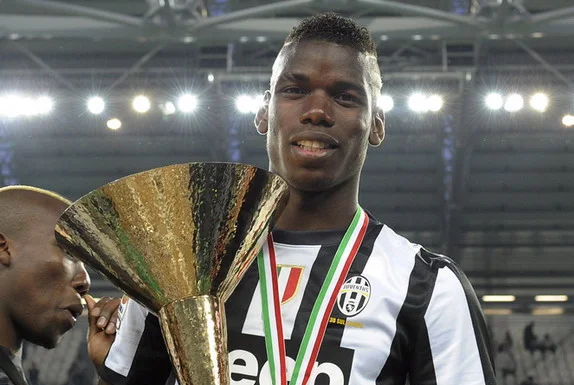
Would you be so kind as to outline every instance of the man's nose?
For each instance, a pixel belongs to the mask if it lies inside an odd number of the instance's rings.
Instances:
[[[305,124],[320,125],[330,127],[334,125],[334,119],[330,110],[331,98],[322,92],[318,92],[308,97],[305,103],[304,113],[300,117],[300,123]]]

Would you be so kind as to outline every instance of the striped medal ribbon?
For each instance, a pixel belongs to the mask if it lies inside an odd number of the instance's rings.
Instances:
[[[329,318],[335,303],[338,294],[361,244],[367,229],[369,220],[363,209],[359,207],[337,250],[314,305],[297,355],[291,378],[287,379],[286,355],[281,310],[281,299],[279,291],[278,277],[275,252],[271,233],[257,258],[260,282],[265,340],[271,375],[273,385],[287,385],[288,381],[290,385],[306,385],[310,379],[311,373],[324,337]]]

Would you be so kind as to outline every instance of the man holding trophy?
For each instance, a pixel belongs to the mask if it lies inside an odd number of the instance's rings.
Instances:
[[[137,302],[129,300],[123,309],[120,329],[99,372],[103,381],[112,385],[149,385],[180,384],[295,385],[325,385],[404,384],[475,385],[496,383],[487,328],[476,296],[466,277],[452,261],[409,242],[369,215],[358,204],[360,174],[369,145],[378,147],[384,139],[384,117],[376,106],[382,83],[374,43],[367,30],[350,20],[330,13],[307,18],[291,31],[275,62],[269,91],[254,121],[259,134],[266,135],[270,169],[286,181],[290,195],[271,235],[265,241],[254,263],[231,271],[241,272],[241,282],[228,282],[220,297],[225,304],[228,361],[230,378],[184,377],[185,365],[200,365],[212,349],[193,339],[175,338],[185,317],[195,325],[203,325],[196,314],[218,314],[218,301],[206,304],[189,303],[181,308],[171,308],[161,278],[147,278],[147,266],[134,264],[139,270],[137,281],[130,278],[125,266],[101,262],[103,268],[121,272],[112,274],[116,284],[132,279]],[[193,326],[183,334],[218,335],[210,329]],[[89,217],[108,224],[115,221],[90,208]],[[108,190],[94,208],[119,200]],[[162,231],[157,223],[138,220],[156,231]],[[124,255],[137,255],[128,247],[116,247]],[[226,366],[215,358],[211,366]],[[113,235],[120,245],[126,237]],[[156,215],[170,221],[171,214]],[[149,288],[158,283],[155,295]],[[211,346],[225,343],[216,339]],[[164,282],[176,282],[174,277]]]

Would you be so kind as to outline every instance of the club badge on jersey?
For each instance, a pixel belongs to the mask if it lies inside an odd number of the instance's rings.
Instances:
[[[338,295],[337,300],[338,309],[339,309],[341,313],[347,317],[352,317],[358,315],[367,306],[371,292],[371,286],[368,280],[364,277],[359,275],[347,279],[343,285]]]

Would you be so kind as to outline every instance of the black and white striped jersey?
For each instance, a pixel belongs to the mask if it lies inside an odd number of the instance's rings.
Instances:
[[[467,278],[449,258],[431,253],[396,234],[389,227],[371,220],[365,238],[338,294],[308,385],[403,385],[408,380],[413,385],[492,385],[496,383],[487,328],[478,300]],[[275,246],[288,371],[292,368],[314,303],[344,232],[331,231],[309,232],[274,231]],[[101,372],[102,378],[112,385],[154,385],[175,384],[174,377],[157,318],[135,302],[129,301],[123,314],[120,329]],[[265,346],[259,276],[257,266],[253,264],[226,304],[231,385],[272,385],[268,359]]]

